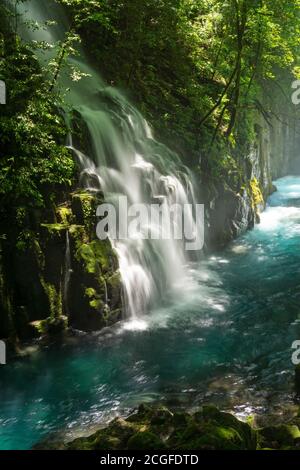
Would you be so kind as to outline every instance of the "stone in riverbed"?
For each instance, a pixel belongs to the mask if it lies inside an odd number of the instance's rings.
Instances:
[[[282,425],[267,427],[259,431],[260,441],[261,447],[266,448],[275,448],[280,449],[294,446],[296,442],[300,437],[300,432],[298,426],[291,424]]]
[[[106,450],[159,450],[163,449],[190,450],[202,450],[206,449],[221,450],[253,450],[257,448],[257,432],[251,428],[249,424],[241,422],[231,414],[221,412],[213,406],[205,407],[193,415],[186,412],[173,413],[164,406],[157,406],[142,405],[135,414],[126,419],[115,419],[105,429],[101,429],[94,434],[87,438],[80,438],[66,445],[67,449]]]
[[[128,450],[159,450],[166,449],[166,446],[160,438],[152,432],[145,430],[135,434],[128,440],[127,445]]]
[[[65,445],[65,449],[80,450],[103,450],[107,451],[128,450],[158,450],[167,449],[180,451],[187,450],[256,450],[279,449],[299,449],[300,443],[300,433],[296,418],[283,425],[271,426],[257,430],[252,428],[250,424],[240,421],[233,414],[221,412],[214,406],[204,406],[197,412],[193,414],[184,411],[180,412],[172,412],[162,405],[146,405],[140,406],[137,412],[125,419],[119,418],[115,419],[105,428],[101,429],[89,437],[77,439]],[[53,442],[40,444],[37,448],[56,448]],[[58,448],[62,448],[61,443],[57,443]]]
[[[60,334],[66,330],[68,325],[68,319],[65,315],[61,315],[57,317],[50,317],[44,320],[37,320],[30,323],[30,325],[37,334],[42,335],[51,335],[49,336]]]

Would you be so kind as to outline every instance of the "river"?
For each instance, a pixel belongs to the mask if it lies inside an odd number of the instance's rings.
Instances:
[[[188,276],[179,282],[175,294],[162,300],[160,308],[149,312],[142,321],[136,323],[131,320],[93,335],[80,335],[63,343],[35,349],[31,354],[1,367],[0,449],[27,449],[47,436],[60,431],[71,438],[109,420],[116,414],[126,415],[138,403],[160,400],[174,407],[196,407],[205,402],[214,403],[243,417],[256,413],[263,415],[293,402],[293,387],[292,342],[300,338],[300,177],[289,176],[276,181],[278,192],[271,196],[260,224],[253,230],[229,245],[227,249],[196,263],[186,265]]]

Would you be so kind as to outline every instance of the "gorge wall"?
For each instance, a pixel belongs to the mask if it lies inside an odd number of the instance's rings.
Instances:
[[[295,115],[272,117],[268,121],[262,116],[257,113],[255,127],[256,136],[251,145],[247,155],[239,155],[239,160],[241,167],[241,177],[236,183],[227,177],[211,186],[208,181],[203,181],[204,191],[209,198],[204,199],[207,209],[208,231],[208,245],[214,247],[223,246],[231,240],[242,234],[245,230],[253,228],[254,224],[259,222],[259,213],[264,209],[268,196],[277,189],[273,184],[273,180],[289,174],[298,173],[300,157],[299,153],[300,137],[297,121]]]

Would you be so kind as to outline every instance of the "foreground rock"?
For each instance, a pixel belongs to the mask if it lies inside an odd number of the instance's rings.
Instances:
[[[136,413],[125,420],[120,418],[113,420],[108,427],[100,430],[88,437],[77,439],[67,444],[55,443],[38,445],[35,449],[90,450],[108,451],[121,450],[221,450],[264,450],[271,449],[300,450],[300,432],[298,426],[300,418],[296,418],[289,424],[269,427],[262,429],[254,429],[250,424],[240,421],[231,414],[222,412],[213,406],[205,406],[196,413],[178,412],[173,413],[163,406],[153,406],[141,405]]]

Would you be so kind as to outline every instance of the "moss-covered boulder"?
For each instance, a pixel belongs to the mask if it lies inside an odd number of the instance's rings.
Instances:
[[[99,329],[112,324],[121,318],[121,280],[118,271],[118,261],[109,241],[93,240],[87,243],[84,233],[82,238],[77,233],[77,237],[72,237],[72,275],[70,281],[70,294],[69,298],[70,320],[70,324],[75,327],[80,329],[89,330]]]
[[[74,215],[71,208],[68,204],[62,204],[56,208],[56,212],[57,222],[65,226],[68,226],[72,224],[74,220]]]
[[[111,450],[159,450],[166,449],[182,451],[183,450],[255,450],[257,446],[257,432],[248,424],[240,421],[231,414],[221,412],[215,407],[204,407],[193,415],[186,412],[173,412],[160,405],[151,406],[142,404],[137,411],[125,420],[119,418],[114,420],[105,428],[86,438],[80,438],[66,445],[66,449]]]
[[[67,445],[67,448],[71,450],[83,449],[90,450],[120,450],[124,448],[129,439],[139,431],[139,426],[121,418],[116,418],[111,422],[109,427],[98,431],[94,434],[86,438],[80,438],[75,440]]]
[[[202,410],[195,414],[189,422],[183,429],[183,433],[177,433],[170,438],[170,442],[176,448],[189,450],[196,449],[241,450],[255,450],[257,445],[257,436],[255,431],[246,423],[240,421],[232,415],[228,413],[223,413],[213,406],[205,406]]]
[[[40,212],[32,215],[34,230],[25,230],[18,238],[16,243],[8,239],[1,240],[0,253],[0,284],[1,288],[0,303],[0,337],[26,339],[36,336],[55,334],[65,329],[67,323],[71,327],[88,331],[97,330],[121,319],[121,294],[122,290],[117,258],[109,241],[98,240],[96,236],[96,208],[103,200],[103,194],[79,190],[70,194],[67,200],[56,205],[51,203],[51,207],[44,215]]]
[[[94,194],[84,191],[77,191],[71,194],[71,211],[75,220],[79,224],[84,226],[88,234],[93,237],[95,230],[95,218],[97,206],[103,202],[103,198],[98,193]]]
[[[96,208],[104,200],[101,193],[91,193],[80,190],[71,194],[71,201],[69,206],[61,207],[58,211],[60,220],[66,228],[68,236],[69,248],[69,271],[65,277],[67,281],[65,288],[65,305],[69,319],[69,325],[77,329],[88,331],[97,330],[114,323],[121,318],[121,294],[122,290],[117,257],[109,240],[99,240],[96,236]]]
[[[65,332],[68,326],[68,318],[63,315],[55,317],[48,317],[47,319],[34,321],[30,323],[30,325],[36,334],[33,336],[42,335],[48,335],[53,336]]]
[[[261,448],[289,449],[295,445],[300,438],[300,432],[298,426],[291,424],[282,424],[282,425],[267,427],[259,431],[259,441]]]
[[[135,434],[128,440],[127,445],[127,450],[159,450],[166,449],[166,446],[162,440],[157,435],[152,432],[146,430],[144,431],[140,431]]]
[[[213,405],[204,406],[194,413],[189,413],[185,411],[173,411],[160,404],[153,405],[143,404],[126,419],[116,418],[107,426],[99,430],[90,436],[77,439],[62,446],[61,442],[57,443],[57,448],[76,450],[101,450],[105,451],[136,450],[162,450],[183,451],[216,450],[291,450],[300,448],[300,433],[298,425],[299,417],[294,418],[287,423],[276,426],[271,426],[260,429],[253,429],[253,421],[243,422],[230,413],[222,412]],[[53,440],[49,443],[43,442],[35,448],[56,448]]]

